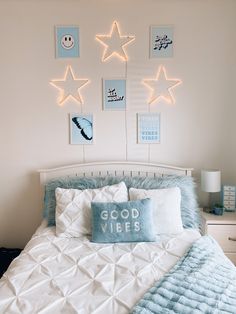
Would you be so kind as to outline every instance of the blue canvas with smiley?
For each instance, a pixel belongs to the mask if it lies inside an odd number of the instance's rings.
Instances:
[[[73,58],[80,57],[79,35],[79,27],[75,26],[57,26],[56,29],[56,57],[59,58]]]

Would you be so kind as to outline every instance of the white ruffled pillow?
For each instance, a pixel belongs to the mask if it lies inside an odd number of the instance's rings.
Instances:
[[[91,202],[124,202],[128,201],[128,191],[126,186],[124,182],[121,183],[100,188],[96,189],[84,189],[86,190],[70,189],[56,188],[55,192],[56,200],[56,232],[57,236],[64,237],[78,237],[82,235],[91,235]]]
[[[135,200],[147,198],[151,198],[153,201],[153,218],[155,234],[177,234],[183,232],[183,227],[181,215],[181,206],[180,208],[181,200],[181,190],[177,187],[172,188],[160,189],[150,189],[150,190],[130,188],[129,191],[130,200]]]

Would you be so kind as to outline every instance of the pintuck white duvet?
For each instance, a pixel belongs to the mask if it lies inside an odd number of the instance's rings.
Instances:
[[[0,281],[0,313],[31,313],[60,313],[67,314],[71,313],[90,314],[117,314],[128,313],[148,289],[167,272],[168,272],[191,245],[200,235],[198,231],[190,229],[184,230],[181,234],[173,236],[161,236],[156,243],[131,243],[101,244],[91,243],[87,237],[73,238],[60,238],[55,235],[55,227],[46,227],[42,224],[27,245],[21,254],[11,265]]]

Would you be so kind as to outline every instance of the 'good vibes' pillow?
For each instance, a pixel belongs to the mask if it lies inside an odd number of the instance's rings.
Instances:
[[[141,200],[117,203],[113,202],[104,203],[98,202],[91,202],[92,214],[92,241],[102,243],[129,242],[142,242],[155,241],[155,236],[152,219],[152,203],[150,199],[143,199]]]

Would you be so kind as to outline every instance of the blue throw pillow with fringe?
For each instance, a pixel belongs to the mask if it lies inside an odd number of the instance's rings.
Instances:
[[[197,202],[195,190],[195,183],[193,177],[188,176],[166,175],[168,176],[154,178],[144,177],[115,177],[111,176],[101,177],[87,177],[89,178],[81,177],[66,177],[54,179],[47,183],[45,187],[44,208],[43,215],[48,221],[48,226],[52,226],[55,225],[55,210],[56,206],[55,191],[56,187],[65,188],[82,189],[80,190],[100,188],[108,185],[117,184],[123,180],[128,188],[132,187],[142,189],[158,189],[175,187],[179,187],[181,191],[181,215],[184,228],[199,228],[200,224],[200,215]]]

